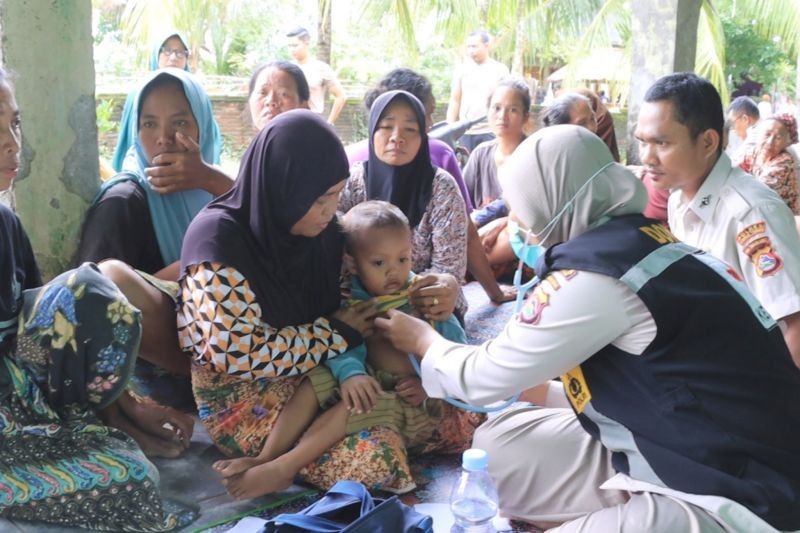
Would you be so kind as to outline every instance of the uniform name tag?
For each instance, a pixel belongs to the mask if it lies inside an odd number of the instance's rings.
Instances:
[[[561,376],[561,380],[564,386],[568,398],[576,413],[582,413],[586,406],[591,400],[592,396],[580,366],[579,365]]]

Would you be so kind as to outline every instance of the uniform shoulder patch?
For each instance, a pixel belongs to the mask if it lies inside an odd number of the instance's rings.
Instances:
[[[578,272],[574,270],[562,270],[550,273],[547,277],[536,285],[533,291],[527,299],[519,314],[519,320],[523,323],[531,325],[535,325],[539,323],[543,310],[550,305],[550,297],[563,286],[561,285],[573,278]]]

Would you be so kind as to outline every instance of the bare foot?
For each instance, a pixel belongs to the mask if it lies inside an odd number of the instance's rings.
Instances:
[[[237,499],[248,499],[287,489],[291,486],[295,472],[286,469],[280,464],[273,461],[257,465],[239,474],[223,479],[223,484],[230,495]]]
[[[266,462],[258,457],[245,457],[216,461],[212,466],[213,469],[224,477],[230,477],[243,472],[253,467]]]

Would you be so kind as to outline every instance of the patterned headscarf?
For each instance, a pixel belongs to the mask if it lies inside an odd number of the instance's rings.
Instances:
[[[13,382],[18,390],[25,385],[24,373],[32,377],[46,396],[47,403],[62,419],[80,416],[88,409],[102,409],[114,401],[124,390],[132,373],[138,351],[141,332],[141,313],[126,300],[114,283],[100,273],[95,264],[85,263],[76,269],[61,274],[39,290],[25,291],[17,343],[18,349],[12,365],[7,364]]]
[[[791,144],[795,144],[798,143],[798,131],[796,119],[789,113],[780,113],[769,117],[783,124],[787,131],[789,135]]]

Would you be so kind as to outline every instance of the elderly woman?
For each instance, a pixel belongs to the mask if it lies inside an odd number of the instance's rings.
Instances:
[[[752,150],[745,155],[739,167],[753,175],[780,195],[789,207],[795,216],[800,215],[800,188],[798,181],[796,162],[792,156],[787,150],[789,146],[798,142],[798,133],[796,120],[793,116],[787,113],[773,115],[766,119],[759,125],[761,140]]]
[[[754,299],[725,264],[676,240],[662,225],[641,215],[647,196],[639,180],[615,162],[602,140],[580,127],[558,126],[535,133],[519,147],[501,173],[501,183],[511,209],[526,230],[548,249],[535,268],[541,279],[524,305],[497,338],[477,347],[446,342],[425,322],[393,310],[375,321],[398,349],[420,356],[424,389],[433,397],[454,396],[476,403],[488,403],[539,384],[528,396],[539,406],[519,405],[492,418],[477,430],[473,445],[489,451],[491,475],[498,485],[500,509],[506,514],[562,531],[752,531],[793,530],[800,527],[800,457],[797,453],[796,429],[800,423],[800,371],[793,364],[777,324]],[[560,374],[561,383],[547,381]]]
[[[124,531],[165,531],[186,525],[193,517],[192,512],[167,513],[158,491],[158,472],[143,454],[177,456],[187,448],[194,424],[189,416],[156,405],[139,403],[126,391],[140,336],[139,313],[92,264],[60,275],[43,287],[30,242],[18,218],[7,207],[0,205],[0,422],[0,516],[73,528]],[[0,141],[4,154],[18,161],[20,133],[19,110],[4,71],[0,68]],[[174,430],[163,428],[168,422]]]
[[[617,143],[613,117],[610,112],[597,93],[594,92],[587,88],[578,88],[573,91],[586,97],[590,100],[591,106],[596,118],[597,124],[597,129],[595,132],[604,142],[609,148],[615,161],[620,163],[620,157]]]
[[[340,198],[339,207],[343,213],[355,205],[366,200],[385,200],[399,207],[408,218],[413,234],[413,270],[422,275],[425,284],[429,281],[424,275],[435,273],[449,275],[440,278],[440,282],[417,292],[418,285],[411,286],[413,304],[424,306],[428,317],[435,320],[445,320],[455,307],[461,321],[468,306],[459,287],[465,276],[467,259],[467,228],[468,222],[463,199],[454,179],[447,172],[432,165],[425,123],[425,113],[422,103],[410,93],[396,90],[384,93],[376,99],[371,108],[369,127],[369,160],[351,165],[350,176]]]
[[[541,120],[543,127],[547,127],[557,125],[570,124],[583,127],[596,134],[598,125],[596,116],[591,106],[591,100],[587,97],[576,92],[569,92],[561,95],[552,102],[550,106],[545,109],[542,115]]]
[[[295,64],[285,61],[273,61],[261,65],[256,68],[251,76],[248,89],[248,103],[253,123],[256,129],[260,131],[276,116],[286,111],[299,108],[309,109],[310,90],[303,71]]]

